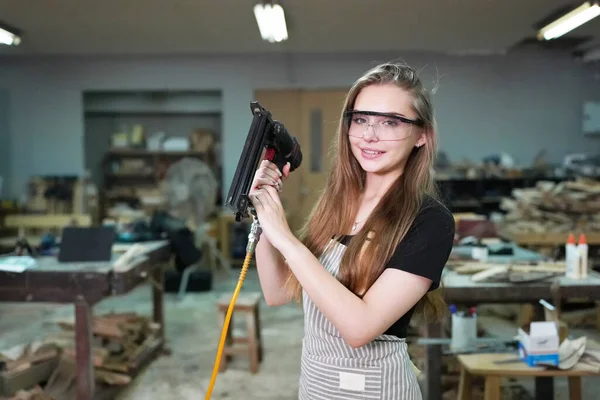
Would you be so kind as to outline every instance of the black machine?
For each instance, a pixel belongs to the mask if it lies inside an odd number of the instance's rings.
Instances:
[[[109,226],[87,227],[68,226],[63,228],[60,246],[59,253],[57,258],[59,262],[107,262],[111,260],[112,256],[112,246],[116,236],[115,229]]]
[[[202,256],[202,251],[194,244],[194,234],[186,225],[184,220],[175,217],[167,212],[157,210],[154,214],[150,223],[149,230],[154,238],[164,238],[168,239],[172,250],[175,256],[175,269],[180,272],[189,266],[199,261]]]
[[[290,173],[299,167],[302,161],[302,153],[296,138],[290,135],[284,125],[280,122],[272,119],[271,113],[257,102],[250,102],[253,119],[246,140],[225,204],[229,208],[235,213],[238,222],[243,218],[250,217],[247,210],[250,205],[248,195],[254,175],[262,159],[266,159],[274,163],[282,171],[286,163],[290,162]],[[263,158],[263,149],[266,150]]]

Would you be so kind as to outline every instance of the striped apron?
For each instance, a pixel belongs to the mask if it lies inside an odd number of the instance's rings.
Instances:
[[[339,332],[316,307],[304,292],[303,299],[305,334],[303,339],[299,391],[299,400],[339,400],[366,399],[389,400],[422,400],[422,396],[413,365],[410,360],[405,339],[390,335],[382,335],[360,348],[353,348],[347,344]],[[325,268],[335,276],[339,269],[339,265],[346,246],[336,241],[332,240],[320,259]]]

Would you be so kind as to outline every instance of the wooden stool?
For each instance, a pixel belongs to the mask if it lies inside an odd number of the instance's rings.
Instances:
[[[491,354],[480,354],[458,355],[457,358],[461,367],[458,395],[458,400],[470,400],[472,396],[472,376],[477,375],[485,377],[484,400],[501,400],[501,378],[506,377],[568,377],[570,400],[581,400],[581,376],[599,376],[595,372],[579,364],[569,370],[547,369],[543,367],[531,367],[522,361],[508,362],[519,357],[516,353],[493,353]],[[498,364],[495,362],[503,362]]]
[[[263,358],[263,350],[261,334],[259,311],[259,302],[263,296],[259,293],[240,293],[237,298],[231,318],[224,346],[219,368],[220,372],[224,371],[231,356],[241,354],[247,354],[249,357],[250,371],[254,373],[258,372],[258,367]],[[247,336],[243,337],[234,337],[232,333],[233,329],[234,317],[238,313],[246,313],[246,322]],[[225,319],[232,295],[228,294],[223,296],[217,301],[220,328],[222,332]]]

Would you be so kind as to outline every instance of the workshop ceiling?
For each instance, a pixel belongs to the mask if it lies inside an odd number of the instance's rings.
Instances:
[[[14,48],[0,46],[0,54],[194,54],[205,53],[220,54],[280,52],[297,53],[301,52],[428,51],[451,53],[503,53],[524,42],[542,46],[535,38],[534,24],[570,2],[559,0],[280,0],[286,12],[289,40],[279,44],[270,44],[261,40],[252,10],[255,0],[0,0],[0,20],[23,31],[23,44]],[[600,42],[600,18],[596,18],[552,44],[567,44],[572,51],[582,37],[592,37],[584,46],[589,47]]]

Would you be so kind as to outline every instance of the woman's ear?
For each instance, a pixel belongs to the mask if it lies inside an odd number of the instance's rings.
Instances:
[[[422,132],[419,136],[419,137],[416,143],[415,142],[415,147],[419,148],[426,144],[426,139],[427,137],[425,132]]]

